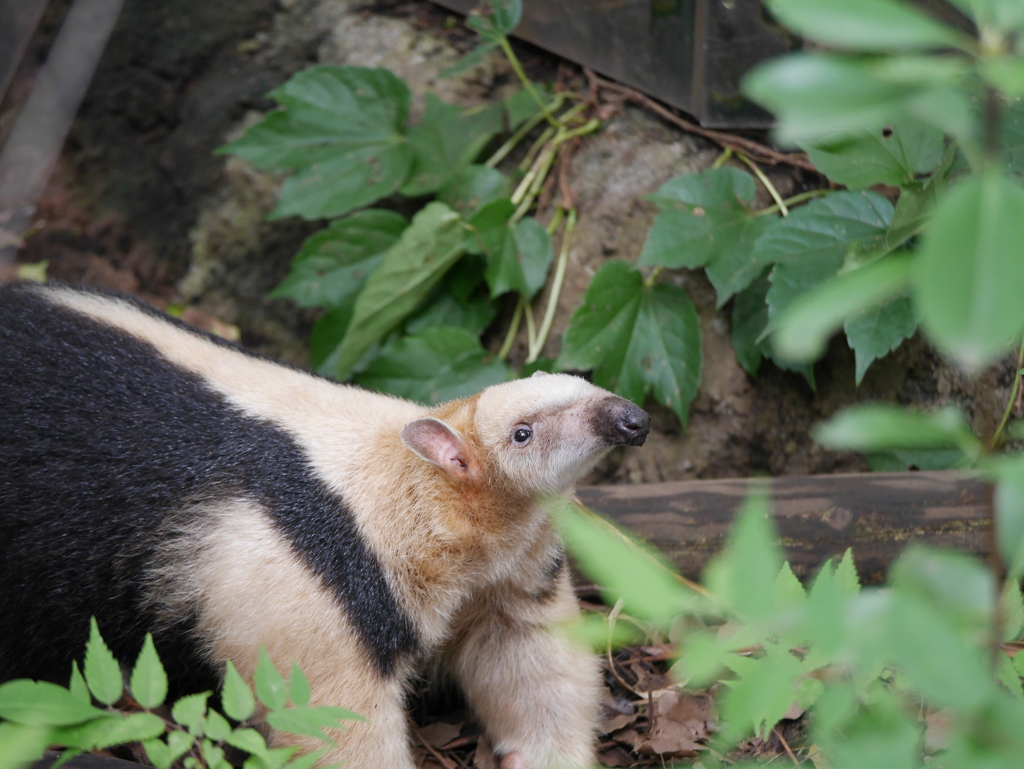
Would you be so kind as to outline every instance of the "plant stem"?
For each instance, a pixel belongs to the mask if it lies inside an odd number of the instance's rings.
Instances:
[[[800,193],[784,200],[785,205],[788,207],[801,203],[807,200],[829,194],[832,190],[824,189],[817,189]],[[772,214],[782,210],[778,203],[773,205],[757,211],[753,213],[753,216],[760,216]]]
[[[524,309],[524,313],[526,321],[527,335],[527,339],[528,343],[527,347],[528,351],[535,347],[537,338],[535,321],[532,309],[529,303],[521,295],[520,302]]]
[[[552,143],[547,146],[530,173],[530,186],[519,200],[518,206],[510,221],[515,222],[520,220],[530,208],[543,187],[546,178],[554,162],[556,155],[555,145]],[[517,194],[522,188],[522,183],[517,190]],[[511,202],[516,203],[517,199],[513,197]],[[528,180],[524,178],[524,184]]]
[[[788,207],[778,191],[759,167],[752,160],[742,153],[737,153],[737,157],[748,166],[762,183],[775,201],[778,209],[784,217],[789,215]]]
[[[711,167],[712,170],[720,168],[733,156],[733,148],[727,147],[714,162]]]
[[[990,442],[990,449],[995,450],[1001,445],[1001,436],[1007,424],[1018,396],[1021,383],[1021,367],[1024,360],[1024,340],[1023,338],[1017,356],[1016,374],[1015,372],[1013,387],[1001,420]]]
[[[550,112],[547,104],[543,101],[524,71],[507,38],[502,36],[500,43],[503,52],[509,61],[515,73],[531,96],[538,104],[544,116],[551,126],[557,127],[558,123]]]
[[[546,228],[546,230],[549,236],[553,235],[560,225],[565,215],[565,209],[560,206],[557,207],[554,215],[551,221]]]
[[[570,242],[576,225],[578,211],[574,208],[569,211],[560,251],[545,312],[535,345],[530,350],[526,363],[533,363],[540,355],[550,333],[558,303],[567,267]],[[565,210],[559,207],[556,219]]]
[[[536,158],[538,153],[555,134],[555,128],[548,127],[531,146],[519,166],[519,170],[524,171],[530,167]]]
[[[654,268],[654,269],[645,281],[644,280],[643,287],[646,289],[650,289],[655,283],[660,274],[662,267],[659,266]]]
[[[504,341],[498,353],[498,357],[503,360],[507,359],[516,337],[517,336],[523,313],[523,302],[520,300],[517,305]]]
[[[545,114],[537,113],[516,130],[509,139],[498,148],[495,152],[484,164],[487,168],[494,168],[541,122],[545,119]],[[552,109],[558,109],[566,99],[559,93],[551,103]],[[558,120],[565,120],[571,110],[577,110],[580,105],[576,105]]]

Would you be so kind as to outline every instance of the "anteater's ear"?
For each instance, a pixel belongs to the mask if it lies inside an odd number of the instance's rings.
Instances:
[[[456,480],[466,480],[475,479],[480,475],[479,465],[472,453],[455,430],[436,418],[426,417],[407,423],[401,431],[401,438],[405,445],[423,459],[443,470]]]

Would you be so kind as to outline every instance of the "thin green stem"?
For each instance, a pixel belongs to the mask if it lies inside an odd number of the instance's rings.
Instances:
[[[797,194],[782,201],[788,208],[813,198],[829,194],[832,191],[828,189],[816,189]],[[777,204],[776,204],[754,212],[753,216],[761,216],[773,214],[781,210],[781,207]]]
[[[537,338],[535,322],[532,308],[526,300],[521,295],[520,301],[523,305],[527,331],[527,350],[531,350],[535,347]]]
[[[549,110],[548,106],[543,100],[537,92],[533,84],[526,75],[507,38],[502,37],[500,43],[502,50],[509,61],[515,73],[522,83],[524,87],[539,106],[545,117],[551,126],[557,127],[558,123]]]
[[[555,134],[555,128],[548,127],[535,141],[527,152],[523,160],[519,166],[519,170],[525,171],[533,164],[538,154],[542,149],[552,138]]]
[[[600,128],[601,124],[598,119],[593,118],[584,125],[574,129],[565,131],[561,131],[556,136],[552,143],[556,147],[569,140],[577,137],[591,133]]]
[[[1002,434],[1008,422],[1020,390],[1021,380],[1021,367],[1024,360],[1024,339],[1022,339],[1021,345],[1017,355],[1016,373],[1014,377],[1014,381],[1010,396],[1000,422],[990,442],[990,447],[993,451],[1001,445]]]
[[[733,156],[733,148],[727,147],[714,162],[711,167],[712,170],[720,168]]]
[[[737,157],[743,162],[750,167],[756,177],[760,180],[776,203],[778,209],[784,217],[789,215],[788,207],[778,191],[759,167],[752,160],[742,153],[737,153]]]
[[[518,221],[528,212],[542,188],[556,156],[556,151],[552,143],[544,151],[531,171],[532,176],[528,191],[521,197],[517,209],[510,220],[514,222]],[[517,203],[514,197],[511,202]]]
[[[654,269],[645,281],[643,285],[645,289],[649,289],[653,287],[659,276],[662,269],[663,268],[659,266],[654,268]]]
[[[565,215],[565,209],[560,206],[557,207],[554,215],[551,221],[546,228],[546,230],[549,236],[553,235],[560,225]]]
[[[505,338],[501,347],[498,353],[498,357],[503,360],[507,359],[519,330],[523,313],[524,304],[521,298],[516,307]]]
[[[569,210],[560,251],[545,312],[537,338],[536,343],[530,350],[526,363],[534,363],[540,355],[550,333],[561,292],[567,267],[570,242],[577,222],[577,212],[575,208]],[[561,213],[565,209],[559,208],[557,212]]]
[[[538,113],[522,124],[495,152],[484,164],[487,168],[494,168],[541,122],[545,120],[545,114]],[[552,109],[559,109],[565,100],[564,95],[558,93],[551,104]],[[586,105],[576,105],[565,113],[559,120],[565,120],[568,113]]]

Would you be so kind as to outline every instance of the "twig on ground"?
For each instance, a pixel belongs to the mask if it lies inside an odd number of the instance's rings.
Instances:
[[[781,153],[755,141],[702,127],[681,117],[652,99],[629,87],[601,78],[588,69],[584,69],[592,93],[605,89],[621,94],[628,100],[641,105],[668,121],[688,132],[702,136],[736,152],[742,152],[759,162],[774,164],[783,163],[808,171],[817,172],[815,166],[802,155]]]
[[[419,741],[439,762],[446,769],[457,769],[455,765],[426,741],[418,727],[414,724],[410,723],[411,729]]]
[[[793,761],[794,765],[799,766],[800,762],[783,736],[779,727],[774,727],[773,731],[786,752]]]

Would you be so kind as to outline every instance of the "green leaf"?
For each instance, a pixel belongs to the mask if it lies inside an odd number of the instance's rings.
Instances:
[[[175,761],[191,749],[194,744],[194,740],[191,734],[181,731],[170,731],[167,736],[167,743],[171,762]]]
[[[320,750],[298,756],[290,761],[286,765],[286,769],[312,769],[327,753],[330,749],[330,745],[320,749]],[[325,769],[338,769],[342,764],[334,764],[323,767]]]
[[[852,548],[848,548],[844,553],[837,566],[835,576],[837,586],[842,594],[850,596],[854,596],[858,594],[861,588],[859,576],[857,572],[852,553]]]
[[[224,751],[221,747],[215,745],[209,740],[203,740],[201,744],[201,752],[208,769],[232,769],[231,765],[226,761]]]
[[[1024,479],[1012,477],[999,478],[996,484],[993,501],[998,550],[1011,579],[1019,579],[1024,573]]]
[[[997,678],[1013,695],[1019,699],[1024,699],[1024,687],[1022,687],[1021,678],[1015,669],[1012,661],[1004,651],[998,652],[999,660],[996,671]]]
[[[970,556],[919,545],[910,545],[890,570],[890,581],[901,592],[924,601],[939,610],[948,622],[974,640],[990,633],[995,603],[995,587],[993,574],[981,563]]]
[[[871,404],[864,404],[846,408],[827,422],[818,425],[813,432],[817,441],[830,448],[858,451],[883,451],[897,449],[928,449],[959,448],[971,455],[977,455],[981,449],[980,443],[967,426],[958,410],[951,407],[942,409],[934,413],[917,413],[890,406]]]
[[[216,742],[223,741],[227,736],[231,732],[232,728],[227,719],[211,707],[208,711],[205,723],[205,734],[212,740]]]
[[[501,129],[501,113],[491,110],[466,110],[442,101],[429,92],[425,97],[425,110],[418,125],[409,130],[408,140],[413,156],[411,175],[400,191],[403,195],[414,197],[436,192],[452,182],[458,172],[466,168],[479,154],[483,148]]]
[[[101,710],[83,701],[64,688],[48,682],[38,682],[25,679],[16,679],[0,685],[0,718],[30,726],[59,726],[76,724],[105,715],[106,711]]]
[[[764,268],[765,263],[754,258],[754,245],[772,221],[765,217],[754,217],[749,213],[756,194],[753,179],[749,174],[734,168],[726,167],[674,178],[661,187],[658,192],[650,197],[661,209],[644,245],[639,264],[675,268],[705,266],[707,274],[717,292],[719,308],[734,294],[749,285]]]
[[[470,165],[458,170],[448,184],[438,192],[438,199],[460,213],[465,218],[470,218],[486,205],[500,199],[507,199],[511,193],[509,181],[506,176],[498,170],[479,165]]]
[[[806,601],[806,592],[803,586],[793,572],[790,564],[786,560],[775,581],[775,605],[781,609],[802,606]]]
[[[613,606],[621,597],[625,610],[631,615],[666,627],[673,616],[696,605],[697,595],[688,589],[678,580],[672,567],[666,565],[661,555],[631,537],[597,514],[560,498],[549,498],[541,504],[560,529],[567,547],[584,573],[601,585],[606,600]]]
[[[835,182],[853,189],[863,189],[876,184],[899,186],[914,182],[916,175],[931,172],[939,162],[946,150],[942,132],[913,118],[904,117],[880,129],[849,132],[829,140],[825,139],[805,144],[804,148],[809,158],[819,171]]]
[[[886,355],[897,348],[904,340],[913,336],[917,329],[918,321],[910,296],[904,296],[882,305],[862,311],[855,316],[847,318],[843,325],[850,347],[855,351],[856,367],[856,385],[860,384],[867,369],[873,361]]]
[[[879,304],[897,296],[908,288],[913,265],[910,256],[894,255],[874,262],[857,270],[833,277],[792,302],[778,318],[775,324],[776,331],[772,338],[772,344],[782,358],[798,361],[811,361],[822,355],[829,337],[848,319],[878,308]]]
[[[326,377],[332,376],[335,369],[341,342],[344,338],[352,318],[354,307],[354,299],[351,303],[343,305],[322,315],[314,325],[309,338],[310,356],[310,362],[315,371]]]
[[[303,307],[338,307],[354,299],[370,274],[379,266],[386,251],[396,244],[408,223],[401,215],[385,210],[372,209],[358,212],[334,222],[328,227],[307,238],[292,263],[291,270],[282,283],[270,294],[269,298],[290,298]]]
[[[784,24],[799,35],[833,47],[882,52],[942,48],[968,44],[963,35],[910,5],[890,0],[771,0],[768,5],[772,13]]]
[[[138,657],[130,679],[130,687],[132,695],[143,708],[151,709],[163,704],[168,688],[168,679],[155,648],[151,634],[147,633],[144,643]]]
[[[474,334],[461,328],[441,327],[424,329],[420,334],[401,339],[385,347],[382,351],[355,380],[366,389],[392,394],[426,404],[434,404],[471,395],[488,386],[510,380],[512,374],[506,363],[487,352]]]
[[[756,376],[763,356],[769,355],[769,340],[760,338],[768,323],[768,312],[765,298],[770,285],[767,276],[762,276],[735,295],[731,317],[731,341],[738,362],[749,375]]]
[[[593,369],[595,383],[639,404],[650,391],[660,403],[673,409],[685,428],[690,404],[698,389],[701,364],[699,319],[691,301],[682,289],[667,283],[646,287],[638,270],[625,262],[612,261],[605,264],[591,282],[585,295],[583,305],[574,312],[566,331],[557,365],[559,369]]]
[[[321,729],[343,729],[341,722],[348,720],[366,721],[361,716],[345,709],[324,706],[313,708],[291,708],[273,711],[267,715],[267,721],[274,729],[294,734],[309,736],[332,745],[336,743]]]
[[[520,21],[522,13],[522,0],[487,0],[486,5],[481,4],[482,14],[470,16],[467,21],[467,25],[479,33],[485,41],[493,41],[505,37],[517,27]]]
[[[43,757],[44,750],[52,743],[50,738],[52,731],[49,727],[36,725],[32,726],[11,722],[0,722],[0,769],[23,769],[35,761]]]
[[[88,705],[92,705],[92,699],[84,678],[79,668],[77,661],[72,660],[72,672],[69,687],[69,691],[75,698]]]
[[[931,226],[923,238],[914,276],[915,296],[923,328],[936,345],[970,371],[976,371],[999,355],[1005,347],[1019,337],[1024,326],[1024,302],[1020,302],[1024,276],[1024,261],[1020,254],[1020,246],[1024,241],[1024,191],[1018,183],[992,169],[953,186],[937,206]]]
[[[258,167],[274,171],[296,171],[285,183],[274,217],[297,215],[310,219],[338,216],[371,203],[397,191],[409,173],[413,155],[403,133],[410,100],[409,90],[401,80],[385,69],[316,66],[300,72],[270,94],[282,106],[239,138],[218,150],[239,155]]]
[[[477,290],[464,299],[448,291],[446,283],[442,282],[433,294],[432,298],[428,297],[423,306],[409,317],[404,327],[406,334],[411,335],[420,334],[429,329],[443,327],[458,327],[478,337],[490,326],[497,314],[498,307],[485,290]]]
[[[725,682],[726,686],[721,698],[722,722],[722,739],[731,744],[746,734],[766,737],[791,707],[796,699],[796,684],[803,672],[800,663],[793,655],[773,644],[766,646],[766,655],[762,660],[732,656],[728,664],[739,674],[737,680]]]
[[[1019,581],[1011,577],[1004,582],[1000,597],[1000,606],[1003,628],[1000,634],[1000,640],[1007,642],[1018,639],[1024,629],[1024,598]]]
[[[224,682],[221,692],[221,702],[225,713],[231,718],[238,722],[244,721],[252,716],[255,710],[255,701],[251,690],[239,673],[232,662],[227,661]]]
[[[902,189],[891,221],[885,236],[885,247],[890,250],[895,250],[910,238],[922,231],[930,219],[939,195],[944,192],[950,170],[957,157],[957,144],[951,144],[924,186],[910,185]]]
[[[461,224],[458,214],[440,202],[434,201],[417,213],[399,241],[387,252],[381,265],[370,277],[356,300],[352,317],[333,363],[333,375],[340,380],[346,379],[364,354],[412,312],[463,253]]]
[[[170,769],[173,760],[170,756],[170,751],[167,744],[163,741],[159,739],[154,738],[142,741],[146,756],[151,764],[158,769]]]
[[[999,143],[1002,149],[1004,173],[1019,176],[1024,174],[1024,100],[1016,99],[1004,104],[1000,114]]]
[[[703,583],[718,597],[743,618],[756,621],[770,618],[776,607],[776,580],[784,562],[771,516],[767,497],[763,490],[754,489],[737,513],[726,547],[707,567]]]
[[[122,697],[124,684],[120,666],[101,637],[95,617],[90,619],[90,637],[87,643],[84,664],[84,673],[86,681],[93,696],[102,704],[113,705]]]
[[[552,253],[550,237],[543,226],[536,219],[529,217],[506,227],[500,248],[490,253],[485,277],[491,290],[491,296],[496,297],[509,291],[519,292],[529,302],[544,285],[552,259]]]
[[[307,678],[297,664],[293,660],[289,681],[289,698],[294,705],[298,707],[305,707],[309,705],[311,694],[310,684]]]
[[[254,677],[256,693],[260,701],[268,708],[272,710],[278,710],[286,706],[287,698],[287,687],[283,677],[271,661],[265,648],[261,645]]]
[[[1019,29],[1024,25],[1024,9],[1017,0],[950,0],[973,17],[979,27],[991,27],[1001,31],[1007,32]]]
[[[204,729],[204,719],[207,708],[207,702],[210,692],[203,692],[185,696],[177,700],[173,706],[171,712],[172,718],[179,724],[186,727],[193,736],[202,736]]]
[[[264,738],[257,730],[250,728],[244,728],[231,731],[224,739],[225,743],[251,754],[263,758],[267,756],[267,746]]]
[[[983,78],[994,88],[1011,98],[1018,98],[1024,95],[1024,59],[1007,57],[981,59],[978,63],[978,69]]]
[[[482,43],[468,53],[461,57],[453,64],[441,71],[439,77],[444,78],[453,77],[469,70],[483,63],[499,46],[498,41],[491,41]]]
[[[116,745],[153,739],[166,732],[166,725],[162,719],[152,713],[112,714],[108,713],[103,717],[81,724],[62,727],[54,731],[52,739],[55,743],[85,750],[102,749]]]

